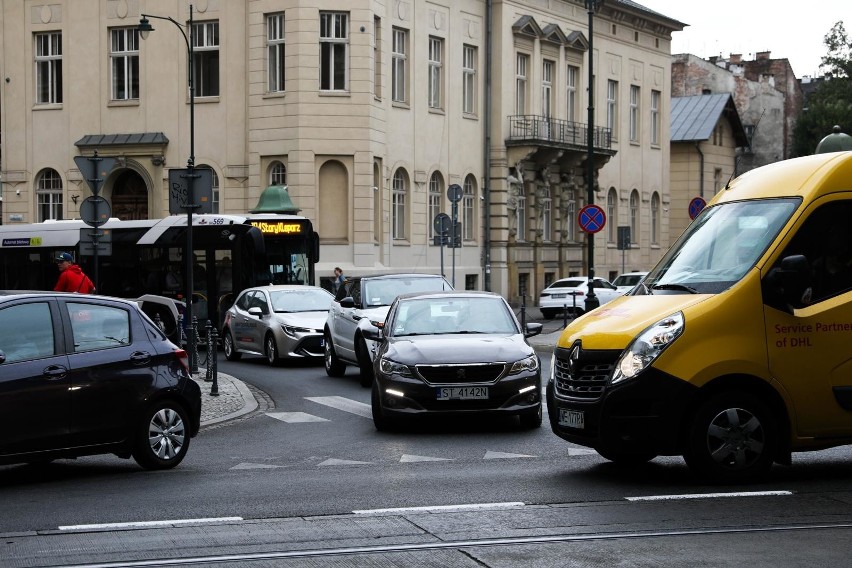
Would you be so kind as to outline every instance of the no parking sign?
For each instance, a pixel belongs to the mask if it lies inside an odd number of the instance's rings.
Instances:
[[[600,206],[593,204],[589,204],[580,209],[578,216],[578,223],[581,229],[587,233],[596,233],[602,230],[606,223],[606,215],[604,211]]]
[[[688,208],[688,213],[691,220],[694,220],[698,215],[706,206],[706,201],[701,197],[694,197],[690,202]]]

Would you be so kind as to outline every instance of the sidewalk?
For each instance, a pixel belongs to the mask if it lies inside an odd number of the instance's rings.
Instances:
[[[211,396],[211,390],[214,383],[204,381],[206,373],[204,369],[200,370],[191,377],[198,383],[201,388],[202,405],[201,410],[201,427],[208,426],[236,418],[252,412],[258,408],[258,401],[247,385],[242,381],[232,376],[219,372],[217,378],[218,396]]]

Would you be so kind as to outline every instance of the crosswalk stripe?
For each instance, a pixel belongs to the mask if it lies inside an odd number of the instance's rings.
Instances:
[[[339,396],[327,396],[325,397],[305,397],[305,399],[314,402],[340,410],[368,418],[372,418],[372,414],[371,405],[363,403]]]
[[[533,458],[538,456],[510,453],[508,453],[488,450],[482,459],[501,459],[524,458]]]
[[[271,412],[265,414],[268,416],[287,423],[323,422],[330,421],[327,419],[302,412]]]
[[[450,458],[444,458],[425,456],[403,454],[400,459],[400,463],[426,462],[429,461],[454,461]]]

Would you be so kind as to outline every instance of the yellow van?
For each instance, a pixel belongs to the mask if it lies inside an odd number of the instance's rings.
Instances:
[[[644,462],[661,455],[682,455],[689,467],[713,481],[737,482],[754,479],[767,472],[774,462],[790,465],[792,452],[827,448],[852,443],[852,152],[839,152],[783,161],[747,172],[718,193],[641,283],[628,294],[573,321],[563,332],[554,351],[546,397],[552,430],[565,440],[592,448],[611,461],[630,464]]]

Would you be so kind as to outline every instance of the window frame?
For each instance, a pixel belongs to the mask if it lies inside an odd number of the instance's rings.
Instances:
[[[392,240],[406,240],[406,205],[408,190],[408,176],[406,171],[402,168],[397,168],[392,179],[392,195],[391,212]]]
[[[63,58],[62,41],[62,32],[58,30],[34,33],[35,96],[37,105],[63,104],[63,81],[62,62]]]
[[[117,27],[109,29],[110,88],[110,101],[126,101],[139,100],[140,87],[139,74],[139,46],[140,36],[138,30],[134,27]],[[124,96],[121,96],[121,88],[124,92]],[[118,50],[116,44],[118,40]]]
[[[195,98],[210,98],[220,96],[220,81],[221,77],[220,64],[220,43],[219,20],[206,21],[193,23],[192,37],[193,53],[193,89]]]
[[[394,26],[392,29],[391,97],[393,102],[407,104],[408,102],[408,68],[409,32],[407,29]]]
[[[428,105],[431,110],[443,110],[444,104],[443,89],[444,91],[444,42],[443,38],[433,36],[429,36],[428,42]]]
[[[42,222],[46,220],[63,220],[64,194],[63,180],[59,172],[52,168],[45,168],[39,172],[36,183],[36,198],[37,204],[36,208],[39,216],[38,222]]]
[[[319,91],[327,93],[348,93],[349,77],[349,52],[350,46],[349,35],[349,12],[331,11],[320,11],[319,49]]]
[[[633,143],[638,143],[640,134],[640,112],[641,91],[639,85],[630,85],[630,109],[629,140]]]
[[[529,69],[529,62],[530,58],[528,54],[520,53],[516,53],[515,78],[515,115],[527,115],[527,108]]]
[[[434,243],[434,237],[438,235],[435,230],[434,221],[436,217],[441,211],[443,191],[443,178],[440,172],[436,171],[430,176],[428,190],[428,213],[429,217],[427,220],[429,227],[429,235],[430,243]]]
[[[577,114],[577,77],[579,74],[579,67],[571,65],[567,65],[566,72],[566,100],[567,120],[570,122],[576,122]]]
[[[618,101],[618,82],[613,80],[607,80],[607,127],[610,131],[613,139],[617,139],[617,123]]]
[[[267,93],[281,93],[286,91],[286,70],[285,66],[286,48],[285,14],[281,12],[267,14],[265,18],[266,28],[266,35]]]
[[[661,132],[661,109],[662,93],[658,90],[651,90],[651,105],[650,109],[651,115],[651,146],[660,146]]]
[[[478,47],[464,43],[463,47],[462,76],[463,90],[462,97],[463,113],[469,115],[475,115],[477,112],[477,97],[478,93],[477,84]]]
[[[464,241],[476,241],[476,185],[474,176],[470,173],[465,179],[463,185],[462,216],[463,222],[462,237]]]

